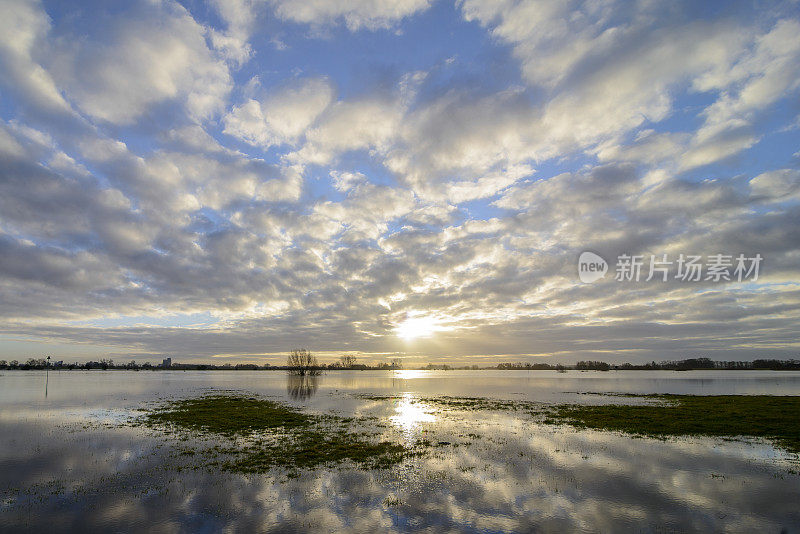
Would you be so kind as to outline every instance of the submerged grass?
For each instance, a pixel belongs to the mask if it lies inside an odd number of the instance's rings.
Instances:
[[[526,401],[503,400],[483,397],[455,397],[446,396],[428,397],[422,397],[411,400],[414,402],[420,402],[431,405],[449,409],[471,411],[485,410],[500,411],[508,411],[529,410],[533,407],[541,406],[541,403]],[[366,400],[387,401],[406,401],[406,397],[398,395],[383,395],[361,394],[355,396]]]
[[[206,449],[184,449],[180,456],[192,462],[243,473],[260,473],[276,468],[286,469],[291,474],[298,470],[347,463],[364,468],[388,468],[427,449],[450,445],[451,442],[420,440],[413,447],[374,438],[375,423],[369,418],[348,418],[331,415],[309,414],[277,402],[242,394],[224,393],[174,401],[149,411],[141,421],[145,424],[177,433],[188,432],[193,437],[209,436],[224,439],[225,443]],[[474,397],[433,397],[415,399],[445,409],[511,411],[528,413],[549,424],[567,424],[577,427],[659,437],[679,436],[748,437],[764,438],[791,452],[800,453],[800,396],[752,396],[630,395],[648,404],[554,405],[528,401],[511,401]],[[398,401],[401,397],[360,395],[364,399]]]
[[[346,433],[328,433],[316,431],[305,431],[292,436],[284,443],[261,443],[249,449],[239,458],[223,465],[229,469],[240,472],[263,472],[273,467],[287,466],[310,469],[323,465],[330,465],[347,461],[366,468],[387,468],[403,460],[408,454],[407,449],[402,445],[384,441],[374,443],[356,438]]]
[[[790,452],[800,453],[800,396],[736,395],[703,396],[658,394],[649,395],[614,393],[599,395],[642,400],[645,404],[616,404],[594,405],[563,404],[555,405],[529,401],[509,401],[478,397],[428,397],[416,399],[420,402],[456,410],[525,411],[549,424],[568,424],[576,427],[623,432],[635,435],[658,437],[683,436],[706,436],[730,438],[745,437],[765,438]],[[361,399],[401,401],[400,396],[360,395]]]
[[[149,426],[178,431],[190,431],[194,434],[211,434],[230,439],[230,443],[223,447],[217,446],[201,451],[190,449],[192,457],[199,452],[225,455],[227,459],[210,461],[208,465],[221,467],[231,471],[247,473],[265,472],[273,468],[311,468],[348,462],[367,468],[387,468],[414,453],[403,445],[385,441],[374,442],[366,439],[366,433],[356,430],[358,420],[328,415],[311,415],[273,401],[238,394],[216,394],[170,402],[147,413],[143,422]]]
[[[723,437],[745,436],[769,439],[790,452],[800,453],[800,396],[734,395],[712,396],[677,395],[642,395],[637,397],[663,401],[659,404],[643,405],[562,405],[554,407],[547,415],[546,422],[566,422],[576,427],[618,431],[634,434],[660,437],[688,435]]]

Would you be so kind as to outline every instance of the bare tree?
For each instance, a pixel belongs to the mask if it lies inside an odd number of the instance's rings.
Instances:
[[[351,368],[356,365],[357,359],[354,355],[350,355],[342,355],[340,358],[342,368]]]
[[[395,358],[391,360],[391,368],[394,369],[403,369],[402,360],[398,358]]]
[[[302,376],[309,375],[316,375],[320,374],[317,360],[308,349],[295,349],[290,352],[287,362],[290,373]]]

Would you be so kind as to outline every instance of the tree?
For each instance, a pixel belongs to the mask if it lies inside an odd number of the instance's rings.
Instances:
[[[395,358],[391,360],[391,368],[394,369],[403,369],[402,360],[398,358]]]
[[[357,361],[356,357],[352,355],[342,355],[340,358],[342,368],[351,368],[355,366]]]
[[[606,371],[610,370],[610,364],[600,361],[580,361],[576,363],[576,370],[595,370]]]
[[[316,375],[320,374],[316,357],[312,355],[312,353],[306,349],[295,349],[290,352],[287,363],[290,373],[302,376],[309,375]]]

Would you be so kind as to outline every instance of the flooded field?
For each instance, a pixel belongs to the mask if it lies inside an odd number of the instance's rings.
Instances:
[[[800,396],[800,374],[785,372],[655,372],[446,371],[331,372],[319,377],[290,377],[282,372],[81,371],[39,372],[12,371],[0,373],[0,531],[95,531],[146,530],[154,532],[269,531],[302,530],[504,532],[534,531],[637,532],[800,532],[800,463],[795,453],[767,439],[696,436],[658,438],[578,427],[537,416],[536,409],[558,405],[649,404],[651,399],[612,394],[745,395]],[[230,467],[250,453],[231,454],[234,446],[245,452],[266,434],[273,437],[269,451],[279,451],[284,434],[272,435],[273,418],[243,435],[227,432],[236,421],[223,417],[175,432],[176,417],[152,417],[161,406],[183,406],[182,401],[223,396],[263,402],[297,427],[321,421],[335,426],[340,443],[386,444],[392,457],[376,466],[355,455],[326,455],[321,465],[297,460],[262,463],[248,471]]]

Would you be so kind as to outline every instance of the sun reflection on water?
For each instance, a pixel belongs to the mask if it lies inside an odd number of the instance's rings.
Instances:
[[[389,418],[391,422],[402,430],[407,439],[412,438],[422,423],[430,423],[436,421],[436,416],[433,414],[434,408],[427,404],[418,401],[413,394],[405,393],[402,398],[395,403],[395,414]]]
[[[432,375],[432,371],[420,370],[396,370],[392,373],[394,378],[405,379],[410,379],[421,378]]]

